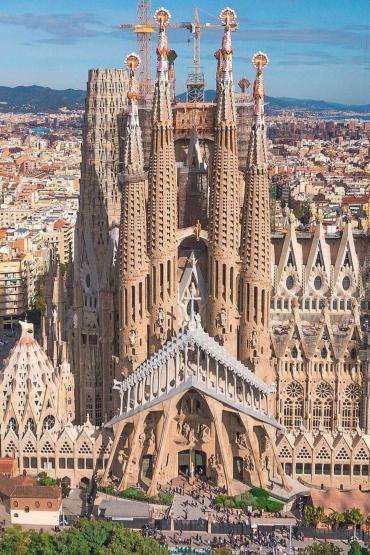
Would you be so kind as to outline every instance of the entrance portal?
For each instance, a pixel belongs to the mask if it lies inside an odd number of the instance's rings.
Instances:
[[[185,450],[178,453],[178,473],[189,477],[193,470],[194,475],[201,476],[206,476],[206,470],[207,458],[205,452],[198,450]]]

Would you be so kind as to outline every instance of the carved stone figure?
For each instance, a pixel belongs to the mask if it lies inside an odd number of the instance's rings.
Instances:
[[[249,452],[244,458],[244,468],[248,471],[249,471],[253,472],[254,470],[255,469],[253,459]]]
[[[137,333],[135,329],[131,329],[129,333],[129,337],[130,347],[133,348],[136,346],[137,340]]]
[[[161,307],[158,309],[156,323],[158,327],[162,328],[164,326],[165,316],[165,312],[163,308]]]

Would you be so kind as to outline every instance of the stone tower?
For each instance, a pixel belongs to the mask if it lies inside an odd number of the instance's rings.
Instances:
[[[113,410],[112,405],[111,385],[114,375],[112,356],[119,353],[116,341],[117,312],[115,298],[116,278],[117,274],[115,260],[118,243],[121,202],[118,177],[122,161],[123,114],[127,99],[128,75],[124,69],[94,69],[89,72],[82,154],[80,193],[80,205],[76,227],[75,250],[73,319],[71,335],[72,350],[71,361],[76,383],[76,397],[77,421],[83,421],[89,412],[94,423],[101,424],[105,415],[109,417]]]
[[[220,13],[224,26],[224,33],[222,41],[222,47],[218,52],[216,123],[214,155],[210,188],[209,249],[209,271],[210,275],[209,292],[209,333],[236,356],[237,350],[238,303],[237,294],[237,280],[239,268],[240,221],[240,180],[237,139],[237,130],[232,65],[231,29],[237,17],[233,10],[226,8]]]
[[[267,56],[260,52],[253,56],[253,63],[257,69],[257,73],[253,91],[254,105],[254,118],[251,131],[246,174],[246,190],[244,200],[241,246],[242,268],[241,274],[242,292],[241,331],[239,341],[240,358],[243,362],[252,364],[256,372],[263,380],[271,381],[270,368],[270,339],[269,335],[270,325],[269,317],[270,305],[271,277],[269,194],[265,122],[264,119],[264,95],[263,68],[268,62]]]
[[[143,362],[147,356],[147,295],[149,272],[149,263],[147,253],[146,211],[147,175],[144,171],[144,156],[138,110],[138,89],[135,76],[135,72],[140,63],[140,59],[135,54],[131,54],[125,59],[130,73],[130,88],[127,94],[129,103],[123,158],[123,172],[120,177],[122,181],[121,202],[121,213],[119,259],[120,272],[119,287],[120,327],[119,341],[120,355],[120,365],[125,375],[130,372]]]
[[[157,50],[157,79],[155,85],[153,106],[152,135],[152,147],[149,180],[148,234],[148,243],[151,267],[151,309],[150,340],[151,352],[157,349],[168,337],[172,335],[177,327],[177,292],[176,277],[177,255],[176,235],[177,227],[177,173],[175,155],[173,127],[173,117],[171,103],[171,85],[169,80],[168,63],[168,42],[166,34],[166,28],[169,22],[170,13],[162,8],[155,12],[155,17],[159,27]]]

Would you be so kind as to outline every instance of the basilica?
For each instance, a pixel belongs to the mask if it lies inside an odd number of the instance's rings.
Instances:
[[[232,38],[236,28],[236,12],[226,7],[219,16],[224,30],[220,47],[216,52],[216,96],[214,102],[177,102],[174,92],[174,71],[167,34],[171,14],[163,7],[154,13],[158,29],[156,79],[150,101],[142,98],[137,76],[140,59],[134,52],[125,58],[127,69],[93,69],[89,74],[82,153],[80,202],[75,240],[75,259],[63,277],[55,259],[51,264],[40,343],[36,341],[32,326],[24,321],[20,337],[1,372],[0,405],[2,416],[0,435],[1,455],[18,456],[21,468],[67,479],[73,486],[97,474],[102,484],[115,479],[122,490],[138,482],[152,495],[178,475],[208,477],[231,494],[253,485],[290,492],[309,487],[333,486],[344,489],[370,486],[370,400],[369,367],[364,320],[369,303],[369,237],[353,229],[350,219],[331,233],[325,228],[321,212],[312,209],[310,231],[301,232],[292,213],[287,216],[284,230],[271,233],[268,148],[264,107],[267,55],[258,51],[252,58],[255,76],[252,94],[246,93],[246,78],[240,80],[242,92],[235,93]]]

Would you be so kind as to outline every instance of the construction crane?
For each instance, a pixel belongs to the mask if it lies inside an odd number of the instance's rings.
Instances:
[[[209,23],[201,24],[199,17],[198,9],[195,7],[194,18],[193,22],[181,24],[181,26],[189,30],[193,36],[193,63],[191,71],[188,74],[186,83],[187,89],[187,102],[204,102],[204,97],[205,83],[204,74],[201,70],[200,53],[200,49],[201,33],[202,29],[212,29],[221,27],[221,24],[213,24]]]
[[[201,34],[202,30],[209,30],[222,28],[224,24],[202,23],[200,21],[198,8],[195,9],[193,22],[187,22],[178,24],[178,26],[188,29],[193,36],[193,63],[192,68],[188,75],[186,84],[187,88],[187,102],[204,102],[204,95],[205,83],[204,74],[201,70],[200,53]],[[232,24],[232,30],[236,30],[238,25],[236,21]]]
[[[131,29],[137,36],[138,48],[141,59],[141,64],[138,77],[142,99],[150,98],[153,88],[152,63],[152,37],[156,29],[152,15],[151,4],[151,0],[138,0],[137,7],[137,23],[127,23],[119,25],[121,29]],[[199,9],[195,8],[194,21],[190,22],[171,23],[168,27],[172,29],[185,28],[193,35],[194,48],[193,46],[193,61],[192,68],[187,77],[187,102],[204,102],[204,88],[205,84],[204,75],[201,70],[200,59],[200,49],[201,33],[203,29],[215,29],[223,27],[223,24],[201,23],[200,20],[198,10]],[[233,29],[237,28],[237,24],[235,24]]]
[[[141,63],[138,76],[140,87],[141,96],[144,100],[150,97],[153,88],[152,67],[152,36],[155,31],[154,21],[152,15],[151,0],[138,0],[137,5],[137,23],[128,24],[127,23],[119,25],[121,29],[131,29],[137,36],[138,51],[141,59]]]

